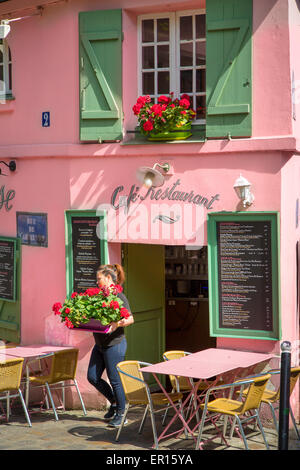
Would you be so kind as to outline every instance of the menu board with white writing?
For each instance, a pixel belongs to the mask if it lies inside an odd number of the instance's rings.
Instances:
[[[81,293],[89,288],[96,287],[96,273],[100,263],[101,256],[99,239],[96,231],[99,221],[99,217],[72,217],[72,242],[73,264],[73,292]]]
[[[208,258],[209,290],[210,336],[267,339],[276,340],[281,339],[279,291],[279,214],[275,212],[248,212],[229,212],[209,213],[208,218]]]
[[[231,328],[272,331],[273,327],[272,302],[272,270],[271,247],[271,221],[235,222],[217,222],[217,236],[219,251],[218,261],[219,293],[219,323],[221,327]]]
[[[13,240],[0,239],[0,300],[7,300],[11,301],[15,300],[16,265],[15,262],[15,244]]]

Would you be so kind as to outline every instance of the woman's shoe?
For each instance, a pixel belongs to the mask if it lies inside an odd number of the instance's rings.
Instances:
[[[109,422],[108,426],[110,427],[114,427],[116,428],[120,426],[123,418],[124,414],[122,414],[116,413],[113,419]],[[127,420],[125,420],[124,425],[128,424],[127,423]]]
[[[116,406],[115,404],[111,404],[109,409],[105,415],[104,414],[103,419],[108,420],[114,417],[114,416],[116,412]]]

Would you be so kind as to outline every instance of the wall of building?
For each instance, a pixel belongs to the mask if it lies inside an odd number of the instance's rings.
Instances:
[[[7,38],[11,49],[13,60],[13,93],[16,99],[0,106],[0,155],[6,152],[5,145],[30,145],[41,144],[50,145],[50,151],[52,144],[78,143],[79,109],[78,15],[80,11],[107,8],[107,2],[91,1],[72,2],[46,6],[41,16],[34,16],[11,23],[11,31]],[[291,91],[290,60],[290,40],[288,28],[288,1],[268,0],[264,2],[253,0],[253,137],[290,135],[292,131],[291,114]],[[109,3],[109,8],[123,8],[123,104],[125,129],[132,129],[137,122],[131,111],[137,97],[137,40],[136,21],[137,15],[145,12],[154,11],[195,8],[195,2],[174,2],[166,6],[154,1],[147,2],[147,8],[143,7],[141,2],[125,0],[115,0]],[[51,127],[41,128],[42,111],[51,111]],[[6,11],[1,4],[0,13]],[[206,6],[199,3],[198,8]]]
[[[171,185],[179,178],[182,189],[195,191],[208,197],[220,196],[209,210],[239,210],[233,185],[240,172],[252,183],[255,201],[250,210],[281,212],[281,238],[282,244],[281,267],[283,328],[284,339],[294,340],[298,337],[293,329],[293,320],[295,312],[295,242],[299,235],[298,230],[289,230],[295,223],[294,201],[299,195],[291,187],[297,184],[299,173],[297,158],[283,152],[294,149],[294,141],[285,137],[292,134],[292,117],[290,59],[296,55],[295,36],[291,48],[288,27],[288,1],[266,0],[254,0],[253,65],[253,138],[236,141],[211,141],[201,144],[141,146],[122,146],[118,144],[84,145],[79,143],[78,11],[107,8],[107,2],[91,0],[63,3],[45,7],[42,16],[33,16],[11,24],[12,29],[8,38],[14,62],[13,73],[13,92],[15,100],[0,105],[0,159],[17,159],[17,171],[1,181],[6,191],[12,188],[16,193],[10,212],[0,208],[0,234],[10,236],[16,236],[16,211],[44,212],[48,214],[49,248],[22,246],[22,313],[21,336],[23,344],[37,343],[70,344],[80,349],[78,379],[88,406],[99,406],[98,398],[85,379],[90,351],[93,344],[92,334],[67,330],[51,312],[53,302],[64,300],[66,291],[65,256],[65,229],[64,212],[68,209],[96,209],[102,204],[110,203],[113,190],[121,184],[127,196],[133,184],[137,185],[135,174],[137,168],[143,165],[152,166],[157,160],[170,162],[173,170],[164,185]],[[138,0],[112,0],[108,8],[123,8],[123,99],[125,129],[131,129],[137,124],[131,110],[137,96],[136,29],[136,16],[141,13],[177,8],[184,9],[195,8],[196,2],[174,1],[169,7],[152,0],[143,8]],[[278,342],[218,338],[218,347],[233,347],[264,352],[279,352]],[[129,239],[123,238],[109,244],[110,262],[120,261],[120,243]],[[41,126],[42,111],[51,111],[51,125],[48,129]],[[162,243],[147,237],[143,243]],[[174,243],[180,244],[184,241],[172,239]],[[8,5],[0,6],[0,14]],[[149,208],[149,198],[144,205]],[[205,225],[203,231],[205,243]]]

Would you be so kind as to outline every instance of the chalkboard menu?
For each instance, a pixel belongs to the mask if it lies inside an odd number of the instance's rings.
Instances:
[[[72,217],[72,243],[73,265],[73,290],[78,293],[84,292],[87,288],[96,287],[96,273],[98,268],[101,263],[101,256],[99,239],[96,232],[97,226],[99,222],[99,217]]]
[[[15,292],[16,288],[16,248],[15,241],[3,238],[0,238],[0,300],[10,301],[14,301],[16,296]]]
[[[210,270],[211,310],[211,327],[215,336],[261,337],[272,339],[279,335],[279,305],[278,298],[279,294],[278,279],[278,252],[277,213],[226,213],[226,215],[216,214],[210,214],[210,233],[209,237],[210,251],[209,265]]]

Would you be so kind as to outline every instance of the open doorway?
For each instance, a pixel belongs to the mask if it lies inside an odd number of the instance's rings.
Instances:
[[[216,338],[209,336],[209,328],[208,274],[207,253],[207,246],[199,248],[180,246],[165,246],[165,304],[166,326],[166,350],[184,350],[190,352],[196,352],[207,348],[216,347]]]

